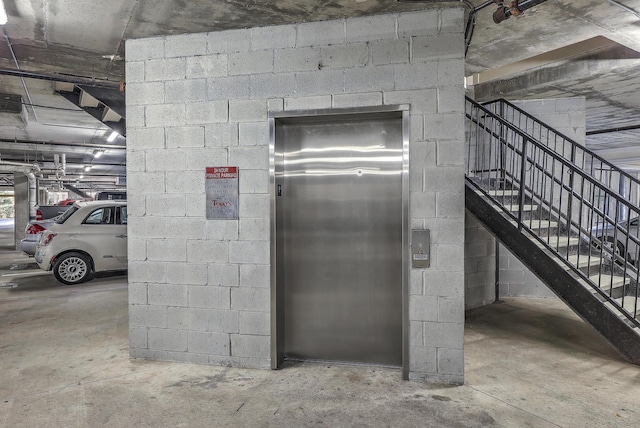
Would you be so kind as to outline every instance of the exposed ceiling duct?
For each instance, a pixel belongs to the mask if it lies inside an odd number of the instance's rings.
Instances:
[[[0,93],[0,123],[11,126],[24,127],[28,124],[28,115],[24,106],[21,95],[6,93]]]

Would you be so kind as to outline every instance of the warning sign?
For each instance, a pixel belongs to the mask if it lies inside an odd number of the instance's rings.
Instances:
[[[238,175],[238,167],[206,167],[205,185],[206,201],[206,219],[225,219],[229,220],[238,219],[239,192]]]

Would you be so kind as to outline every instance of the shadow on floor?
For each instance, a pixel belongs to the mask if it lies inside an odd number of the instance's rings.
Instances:
[[[508,299],[501,303],[496,303],[483,307],[470,310],[466,312],[466,328],[480,332],[484,331],[489,332],[494,336],[522,340],[532,346],[547,345],[552,346],[559,351],[568,354],[583,353],[590,354],[594,353],[622,362],[626,361],[592,326],[585,322],[572,312],[568,306],[564,308],[558,308],[559,300],[553,299]]]

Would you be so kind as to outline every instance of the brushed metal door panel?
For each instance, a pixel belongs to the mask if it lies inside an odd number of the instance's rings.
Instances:
[[[376,118],[356,117],[348,120],[306,121],[288,123],[280,126],[282,174],[277,184],[281,186],[276,200],[278,220],[277,240],[282,240],[282,276],[284,295],[284,355],[292,359],[311,359],[401,366],[402,359],[402,121],[398,118]]]

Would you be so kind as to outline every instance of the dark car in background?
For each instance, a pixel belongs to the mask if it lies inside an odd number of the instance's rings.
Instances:
[[[96,196],[95,200],[126,200],[127,196],[126,191],[102,191],[104,192],[99,192]]]

